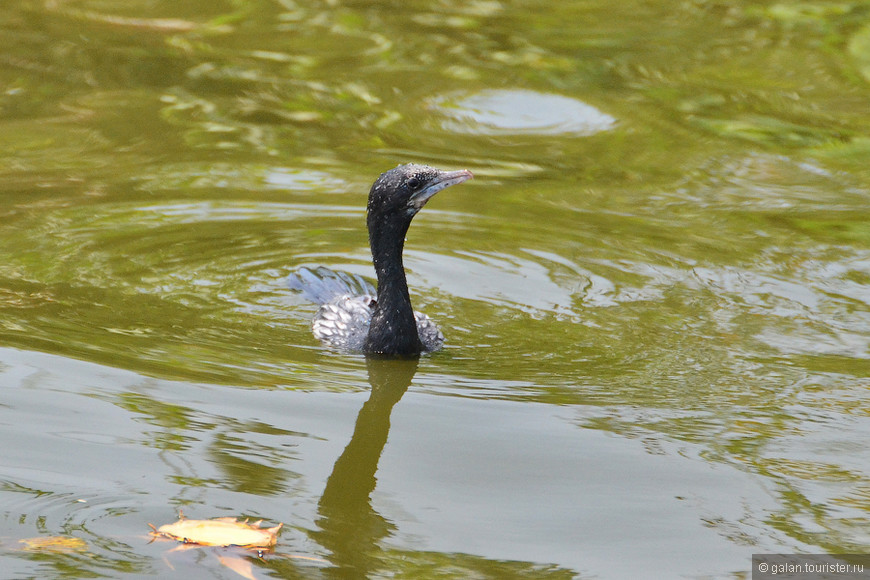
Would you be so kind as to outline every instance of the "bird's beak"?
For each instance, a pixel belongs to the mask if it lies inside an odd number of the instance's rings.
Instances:
[[[473,178],[473,174],[468,170],[460,170],[456,171],[440,171],[436,177],[425,187],[411,197],[409,201],[409,205],[415,211],[419,211],[431,197],[440,191],[450,186],[458,184]]]

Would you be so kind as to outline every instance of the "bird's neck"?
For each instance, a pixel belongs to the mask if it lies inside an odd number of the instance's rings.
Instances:
[[[370,224],[370,244],[378,282],[377,293],[377,302],[373,310],[372,319],[365,345],[365,350],[372,353],[406,355],[420,354],[422,348],[410,299],[403,263],[402,255],[405,237],[409,224],[394,226],[379,224]]]

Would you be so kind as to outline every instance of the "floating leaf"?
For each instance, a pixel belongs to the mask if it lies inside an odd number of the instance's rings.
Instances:
[[[88,549],[87,542],[79,538],[62,536],[41,536],[19,540],[19,543],[23,544],[22,550],[37,552],[62,553],[80,552]]]
[[[177,540],[186,544],[193,544],[205,546],[237,546],[245,548],[255,548],[264,549],[273,547],[277,540],[277,535],[283,524],[270,528],[260,528],[261,520],[252,524],[229,517],[206,520],[198,520],[186,519],[182,516],[177,522],[155,528],[152,524],[152,536]]]

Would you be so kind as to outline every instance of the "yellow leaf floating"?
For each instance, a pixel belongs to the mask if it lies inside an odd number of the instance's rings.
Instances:
[[[152,536],[172,539],[189,544],[195,544],[205,546],[235,546],[254,549],[265,549],[273,547],[277,540],[277,535],[283,524],[270,528],[260,528],[262,520],[248,525],[247,520],[241,521],[231,517],[206,520],[195,520],[182,517],[177,522],[155,528],[152,524]]]
[[[86,542],[80,538],[59,536],[41,536],[19,540],[19,544],[23,544],[22,550],[37,552],[62,553],[67,553],[85,551],[88,547]]]

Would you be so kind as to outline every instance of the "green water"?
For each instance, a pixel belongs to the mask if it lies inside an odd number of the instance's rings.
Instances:
[[[136,2],[27,0],[5,4],[0,17],[0,481],[0,576],[11,578],[241,577],[220,563],[229,554],[249,559],[258,578],[676,578],[749,578],[752,552],[868,552],[870,541],[870,2],[849,2],[368,2],[318,1]],[[283,279],[298,267],[322,265],[372,277],[364,219],[365,194],[378,173],[407,161],[472,170],[476,179],[439,194],[416,219],[408,235],[405,261],[415,307],[439,322],[448,346],[414,364],[329,352],[314,340],[308,323],[316,308],[286,289]],[[285,524],[275,552],[262,558],[208,547],[169,553],[172,543],[148,542],[148,525],[172,522],[180,509],[191,517],[243,516]],[[28,550],[20,540],[39,536],[80,538],[87,547],[65,552]]]

